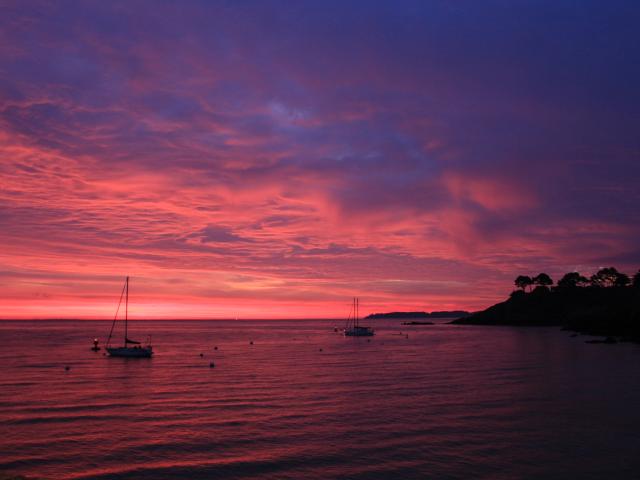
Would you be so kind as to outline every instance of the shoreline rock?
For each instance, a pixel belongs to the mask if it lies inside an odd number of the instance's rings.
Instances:
[[[537,326],[559,326],[564,330],[597,336],[623,338],[636,342],[640,342],[640,290],[632,287],[586,287],[564,288],[557,287],[552,289],[539,288],[529,293],[518,291],[511,294],[510,298],[465,318],[453,320],[451,324],[472,325]]]

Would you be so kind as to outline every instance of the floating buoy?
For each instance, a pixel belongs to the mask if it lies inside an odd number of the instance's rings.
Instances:
[[[201,358],[205,356],[204,355],[203,353],[200,353],[200,356]]]
[[[215,366],[214,362],[210,362],[209,366],[210,368],[214,368]]]
[[[406,339],[410,338],[409,337],[408,333],[406,336]]]
[[[369,339],[367,339],[367,341],[369,344],[371,340]]]
[[[250,345],[253,345],[255,343],[252,341],[250,341]]]
[[[214,350],[218,350],[218,347],[216,346],[215,345]]]
[[[321,348],[318,350],[321,352],[324,350]]]
[[[70,370],[70,366],[65,366],[65,371],[69,371]]]

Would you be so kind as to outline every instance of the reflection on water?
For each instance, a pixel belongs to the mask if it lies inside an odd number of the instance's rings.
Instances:
[[[136,322],[131,335],[153,334],[155,356],[152,360],[108,358],[89,349],[94,335],[104,339],[110,322],[0,322],[2,372],[0,380],[0,472],[49,478],[224,479],[261,478],[321,479],[456,478],[633,478],[640,469],[637,453],[640,449],[640,345],[589,345],[556,329],[456,326],[401,326],[399,320],[377,321],[375,338],[345,338],[333,332],[334,321]]]

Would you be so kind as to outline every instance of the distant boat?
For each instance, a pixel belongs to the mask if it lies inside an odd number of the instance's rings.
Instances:
[[[141,346],[141,342],[128,339],[128,309],[129,287],[129,277],[127,276],[125,281],[116,312],[106,345],[106,349],[110,356],[115,357],[149,358],[153,355],[152,347],[148,341],[146,346]],[[118,314],[122,303],[123,297],[125,298],[124,340],[123,347],[114,347],[109,344],[111,340],[116,322],[118,318]]]
[[[372,336],[375,334],[373,328],[359,325],[359,299],[354,297],[352,308],[350,312],[344,332],[344,336]]]

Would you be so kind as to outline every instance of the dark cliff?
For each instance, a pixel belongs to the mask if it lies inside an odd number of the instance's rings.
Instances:
[[[460,324],[531,326],[562,326],[568,329],[596,335],[618,336],[640,341],[640,289],[631,287],[613,287],[609,288],[595,287],[558,288],[550,289],[540,287],[530,293],[519,291],[514,292],[509,299],[467,317],[455,320],[451,323]]]

